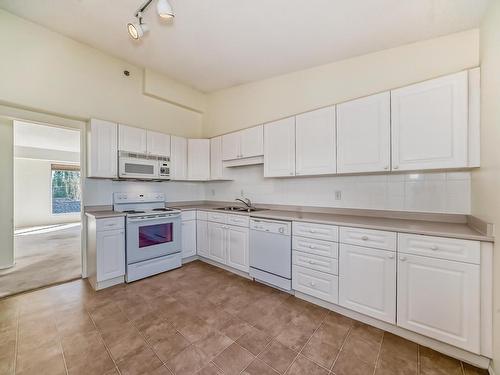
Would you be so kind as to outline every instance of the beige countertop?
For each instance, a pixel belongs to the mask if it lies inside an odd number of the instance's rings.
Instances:
[[[390,218],[367,216],[321,213],[270,209],[250,213],[225,211],[217,210],[217,212],[223,212],[233,214],[248,215],[251,217],[280,220],[310,222],[315,223],[354,227],[389,231],[446,237],[491,242],[493,242],[493,237],[484,234],[476,230],[465,223],[454,223],[431,221]],[[188,205],[171,206],[183,210],[213,210],[218,207],[224,206],[224,204],[186,204]]]
[[[111,210],[94,210],[90,211],[86,211],[85,214],[89,216],[91,216],[97,219],[107,218],[118,217],[124,217],[125,215],[124,213]]]

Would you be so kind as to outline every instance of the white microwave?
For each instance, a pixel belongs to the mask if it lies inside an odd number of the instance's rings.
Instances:
[[[168,180],[170,177],[170,159],[166,157],[151,155],[133,153],[120,151],[118,155],[118,162],[119,166],[118,173],[119,178],[129,179],[160,180]]]

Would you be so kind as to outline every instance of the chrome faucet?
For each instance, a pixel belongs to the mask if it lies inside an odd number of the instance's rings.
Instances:
[[[251,200],[247,198],[239,199],[241,198],[236,198],[235,201],[239,201],[246,205],[249,208],[253,208]]]

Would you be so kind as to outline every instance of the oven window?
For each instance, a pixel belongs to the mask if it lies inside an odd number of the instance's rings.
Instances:
[[[147,226],[143,226],[139,227],[139,248],[142,248],[159,244],[171,242],[173,241],[173,223],[166,223],[164,224],[160,224]]]
[[[125,171],[126,173],[135,174],[141,174],[150,175],[154,174],[154,167],[153,165],[141,164],[125,163]]]

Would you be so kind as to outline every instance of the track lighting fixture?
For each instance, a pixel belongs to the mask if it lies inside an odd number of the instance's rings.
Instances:
[[[142,13],[143,13],[151,3],[154,0],[148,0],[136,11],[135,16],[137,22],[128,23],[127,27],[129,35],[135,40],[140,39],[149,29],[143,21]],[[175,16],[172,8],[168,0],[157,0],[157,11],[159,16],[164,19],[171,19]]]

